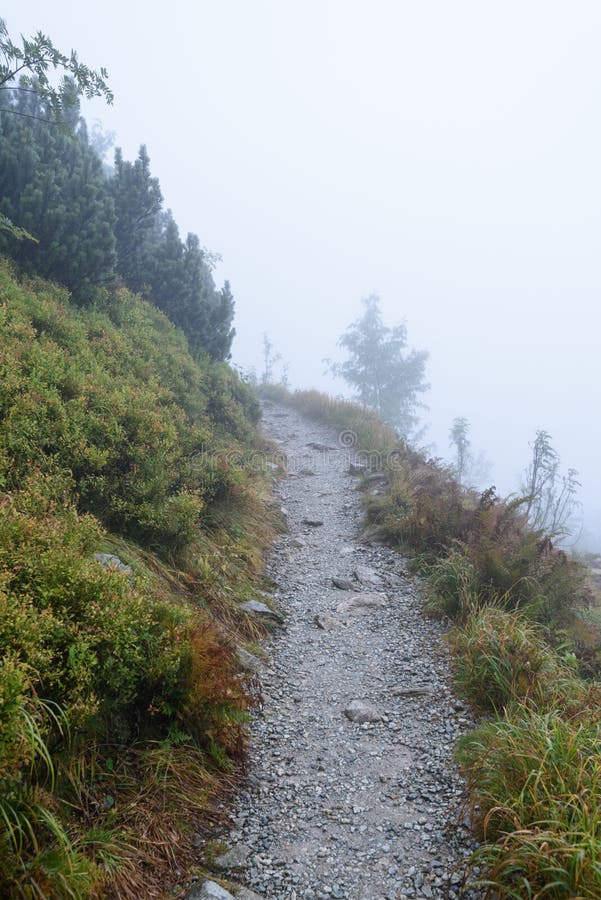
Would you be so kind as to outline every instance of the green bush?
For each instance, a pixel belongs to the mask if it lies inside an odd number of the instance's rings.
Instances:
[[[228,467],[220,467],[220,459],[253,439],[258,407],[250,391],[227,366],[190,358],[184,337],[155,309],[122,289],[94,310],[70,310],[66,291],[38,280],[17,285],[6,263],[0,264],[0,290],[7,301],[0,308],[0,415],[3,421],[0,446],[4,483],[9,488],[19,485],[33,465],[46,472],[69,471],[77,484],[79,509],[93,513],[111,530],[144,542],[164,554],[180,552],[210,515],[210,504],[225,497],[230,485]]]
[[[181,822],[206,813],[211,802],[208,759],[226,762],[245,746],[239,725],[250,700],[230,645],[249,637],[232,597],[251,592],[271,530],[258,494],[263,485],[248,463],[257,445],[258,402],[228,367],[190,356],[185,339],[158,311],[124,290],[98,296],[95,309],[73,309],[66,291],[39,280],[16,282],[7,264],[0,262],[0,609],[0,882],[7,896],[90,897],[100,895],[108,880],[115,894],[139,894],[153,871],[154,887],[166,876],[156,859],[171,860],[170,842],[146,840],[148,827],[179,835]],[[94,554],[109,549],[132,562],[132,573],[103,567]],[[163,758],[176,760],[165,773],[150,775],[159,748]],[[180,796],[167,808],[164,796]]]

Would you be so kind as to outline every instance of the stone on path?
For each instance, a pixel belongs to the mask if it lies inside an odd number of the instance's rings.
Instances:
[[[335,450],[338,448],[322,443],[313,441],[307,443],[306,446],[317,451],[322,452],[326,452]]]
[[[251,853],[251,848],[243,844],[238,844],[219,856],[215,860],[215,866],[221,869],[234,869],[243,867],[246,863]]]
[[[337,605],[335,610],[339,613],[345,613],[360,614],[371,609],[379,609],[384,608],[388,605],[387,600],[385,595],[373,592],[361,592],[359,593],[353,593],[343,598]]]
[[[395,697],[401,697],[414,698],[427,696],[433,693],[432,687],[425,685],[421,686],[412,686],[404,688],[398,687],[391,689],[391,695]]]
[[[368,702],[356,699],[351,701],[344,709],[344,714],[350,721],[358,724],[375,723],[382,721],[382,715],[377,708]]]
[[[341,590],[348,591],[353,591],[356,586],[351,580],[343,578],[336,577],[332,577],[332,584],[337,588]]]
[[[342,626],[341,622],[335,618],[326,614],[318,614],[314,617],[314,621],[320,629],[328,631]]]
[[[316,518],[302,518],[302,524],[306,526],[313,527],[320,527],[324,525],[324,521]]]
[[[186,895],[186,900],[234,900],[234,896],[214,881],[205,881],[193,887],[191,891]]]
[[[354,576],[361,584],[375,587],[383,585],[383,580],[379,574],[373,569],[367,566],[359,565],[354,569],[353,574]]]

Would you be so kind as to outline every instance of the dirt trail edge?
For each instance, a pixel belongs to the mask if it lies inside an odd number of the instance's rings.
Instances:
[[[453,870],[474,846],[461,814],[464,787],[451,758],[455,739],[472,724],[467,709],[451,694],[448,657],[441,624],[423,618],[417,581],[407,573],[404,558],[387,548],[359,544],[362,513],[358,479],[348,474],[353,450],[340,445],[350,440],[287,409],[265,402],[264,430],[288,457],[288,475],[277,487],[290,530],[275,545],[269,571],[277,586],[273,598],[287,619],[284,628],[267,647],[270,657],[260,674],[265,703],[252,722],[249,782],[232,815],[234,825],[225,839],[230,850],[216,862],[225,876],[250,887],[241,896],[277,898],[336,898],[461,897],[461,875]]]

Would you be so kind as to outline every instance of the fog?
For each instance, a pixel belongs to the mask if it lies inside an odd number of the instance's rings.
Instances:
[[[91,4],[9,0],[2,11],[12,35],[43,29],[61,49],[76,48],[86,64],[107,67],[116,102],[111,109],[96,103],[83,107],[87,119],[100,118],[130,159],[145,142],[166,200],[182,231],[197,231],[204,245],[222,255],[216,279],[229,278],[237,303],[234,363],[261,370],[261,337],[265,331],[290,367],[291,385],[344,393],[345,387],[324,374],[323,357],[336,357],[336,339],[359,313],[361,297],[378,292],[387,324],[407,323],[410,346],[429,351],[428,438],[441,456],[449,454],[448,430],[455,415],[470,419],[474,447],[494,461],[494,481],[503,493],[515,490],[536,429],[548,429],[564,464],[580,471],[587,529],[601,533],[601,490],[598,466],[601,426],[598,418],[601,185],[600,60],[601,5],[594,2],[401,2],[397,0],[214,0]]]

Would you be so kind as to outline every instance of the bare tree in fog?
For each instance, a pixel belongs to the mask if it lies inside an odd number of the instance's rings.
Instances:
[[[571,533],[570,521],[579,503],[576,498],[580,484],[578,480],[578,472],[570,467],[565,475],[560,473],[560,457],[552,445],[549,433],[543,430],[539,430],[532,445],[532,455],[530,463],[524,473],[521,489],[526,499],[526,511],[530,522],[534,528],[546,531],[553,535],[566,535]]]

